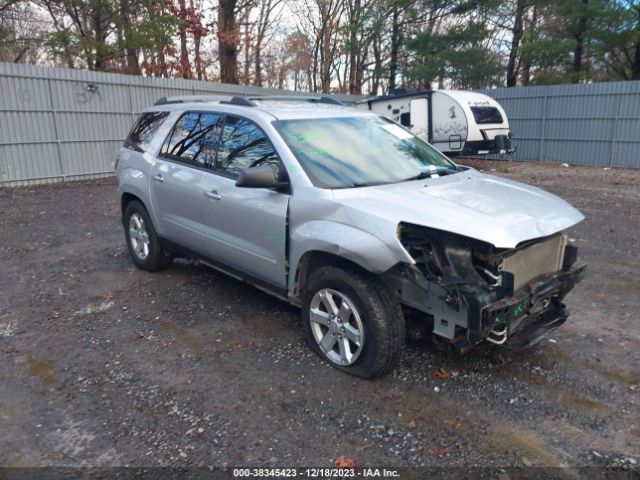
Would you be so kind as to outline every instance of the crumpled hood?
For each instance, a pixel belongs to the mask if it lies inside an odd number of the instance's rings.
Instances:
[[[554,195],[535,187],[497,177],[485,175],[472,169],[457,174],[423,180],[362,188],[334,190],[334,199],[345,206],[387,221],[412,223],[458,234],[491,243],[498,248],[514,248],[521,242],[550,235],[568,228],[583,220],[584,216],[567,202]]]

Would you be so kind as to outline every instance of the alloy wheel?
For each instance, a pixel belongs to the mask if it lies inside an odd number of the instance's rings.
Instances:
[[[353,301],[346,295],[334,289],[325,288],[315,293],[310,303],[309,319],[314,339],[322,353],[332,362],[341,366],[353,365],[361,353],[364,345],[364,326],[360,315]]]
[[[139,213],[133,213],[130,218],[129,223],[129,236],[132,248],[137,258],[143,261],[148,257],[150,250],[150,242],[149,237],[144,220]]]

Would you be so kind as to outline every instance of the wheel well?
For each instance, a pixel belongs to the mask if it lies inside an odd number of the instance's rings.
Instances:
[[[140,203],[144,203],[140,200],[140,198],[132,194],[126,192],[122,194],[121,199],[121,213],[124,217],[124,213],[127,207],[130,202],[136,200],[140,202]]]
[[[356,269],[364,273],[371,274],[370,272],[355,262],[331,253],[320,251],[309,251],[304,254],[300,260],[296,273],[296,278],[294,288],[294,296],[298,296],[308,276],[317,268],[328,265],[345,268]]]

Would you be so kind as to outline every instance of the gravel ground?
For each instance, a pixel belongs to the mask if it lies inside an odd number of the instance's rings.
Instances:
[[[151,274],[134,269],[127,258],[113,179],[0,191],[0,466],[331,466],[340,455],[354,459],[359,466],[434,467],[592,466],[638,474],[640,458],[640,208],[640,172],[470,160],[476,167],[545,188],[569,200],[588,217],[569,233],[589,267],[588,276],[566,299],[572,313],[568,323],[537,347],[517,353],[483,345],[462,358],[452,358],[434,349],[429,342],[408,345],[400,366],[390,377],[377,381],[360,381],[324,365],[304,345],[297,309],[249,286],[187,260],[178,260],[169,270]]]

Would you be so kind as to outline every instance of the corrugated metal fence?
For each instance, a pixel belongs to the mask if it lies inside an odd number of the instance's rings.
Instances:
[[[74,179],[112,175],[116,152],[122,143],[139,112],[162,96],[201,94],[260,95],[295,95],[295,92],[197,81],[138,77],[126,75],[0,63],[0,186],[8,186],[55,182]],[[337,95],[336,98],[346,100],[355,98]]]
[[[497,100],[505,109],[509,118],[514,144],[518,147],[513,159],[586,165],[640,168],[640,81],[588,84],[547,86],[520,88],[504,88],[480,91]]]
[[[55,182],[71,179],[111,175],[116,152],[138,113],[160,97],[185,94],[290,95],[296,93],[288,91],[184,80],[137,77],[125,75],[0,63],[0,186]],[[482,92],[497,99],[505,108],[510,119],[515,144],[518,150],[513,159],[606,166],[620,166],[640,168],[640,82],[617,82],[591,85],[570,85],[486,90]],[[355,97],[335,96],[346,101],[353,101]]]

